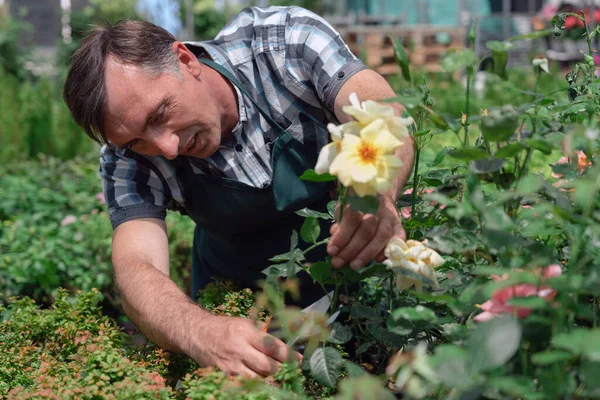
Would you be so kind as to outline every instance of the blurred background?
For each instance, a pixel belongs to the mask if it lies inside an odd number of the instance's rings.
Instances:
[[[477,40],[474,47],[478,56],[486,56],[485,41],[498,40],[549,28],[551,19],[557,11],[586,8],[594,18],[600,20],[600,9],[595,9],[600,0],[369,0],[0,0],[0,75],[2,91],[0,98],[0,160],[35,156],[42,153],[67,159],[94,147],[72,123],[59,97],[60,87],[71,57],[86,29],[96,24],[134,18],[147,19],[165,28],[182,40],[197,40],[210,39],[244,6],[293,5],[303,6],[324,17],[337,28],[353,52],[370,67],[393,80],[398,73],[390,37],[399,38],[408,50],[412,67],[425,73],[441,72],[439,60],[448,50],[463,47],[470,24],[476,21]],[[527,64],[532,56],[544,54],[562,64],[582,57],[575,42],[582,33],[573,25],[572,34],[557,40],[544,39],[519,42],[511,54],[510,65]]]
[[[551,73],[540,77],[540,90],[567,99],[565,73],[572,64],[583,57],[579,49],[588,46],[581,42],[582,26],[573,18],[566,20],[566,34],[559,38],[547,36],[514,42],[516,47],[510,52],[508,78],[504,80],[488,72],[492,66],[486,43],[551,28],[552,17],[559,11],[585,10],[591,23],[600,23],[600,0],[181,0],[0,0],[0,306],[12,295],[28,295],[42,303],[47,302],[61,286],[72,290],[98,288],[105,294],[108,310],[119,302],[112,288],[112,270],[110,262],[111,228],[98,177],[98,147],[73,122],[61,98],[62,87],[71,56],[84,34],[93,25],[134,18],[147,19],[167,29],[182,40],[210,40],[243,6],[298,5],[312,10],[326,19],[339,31],[353,52],[369,66],[384,75],[397,92],[408,88],[395,63],[391,38],[399,39],[406,47],[415,83],[430,90],[436,111],[458,121],[465,111],[474,116],[489,108],[506,104],[522,104],[530,101],[535,80],[530,61],[537,56],[546,56],[550,61]],[[188,281],[193,224],[188,218],[170,212],[167,218],[173,278],[185,290]],[[440,61],[444,55],[467,45],[467,34],[473,25],[476,35],[474,49],[483,62],[475,80],[475,97],[466,110],[464,77],[442,71]],[[452,133],[441,133],[431,138],[422,152],[423,166],[444,147],[457,144]],[[548,165],[562,155],[553,154],[534,162],[538,171],[550,173]]]

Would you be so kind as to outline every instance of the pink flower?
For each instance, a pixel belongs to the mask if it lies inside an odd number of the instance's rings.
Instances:
[[[106,204],[105,198],[103,194],[103,192],[98,192],[95,197],[99,202],[99,203],[103,205]]]
[[[475,321],[480,322],[486,321],[502,314],[511,314],[515,315],[519,318],[524,318],[531,314],[532,310],[526,307],[519,307],[507,304],[508,300],[514,297],[521,297],[538,296],[547,301],[551,301],[555,298],[557,291],[546,285],[539,286],[531,284],[515,284],[498,290],[493,294],[491,299],[482,304],[480,307],[483,311],[474,318]],[[543,269],[539,268],[536,273],[541,275],[541,280],[543,281],[549,278],[558,276],[562,274],[562,270],[559,264],[553,264]],[[509,277],[507,273],[502,276],[492,275],[492,278],[496,281],[505,280]]]
[[[61,227],[64,227],[73,223],[77,221],[77,218],[73,215],[67,215],[60,223]]]
[[[412,212],[412,207],[410,206],[406,206],[401,209],[401,216],[403,219],[407,219],[411,218]]]
[[[546,20],[551,21],[554,16],[558,13],[558,5],[547,4],[542,7],[541,12],[543,16]]]
[[[405,207],[404,207],[400,210],[401,214],[402,219],[407,219],[411,218],[412,214],[412,208],[411,206],[407,206]],[[436,189],[434,188],[426,188],[428,189],[424,189],[420,190],[418,194],[421,195],[424,193],[429,194],[433,193]],[[413,190],[412,186],[411,188],[406,189],[404,192],[405,195],[412,194]],[[435,202],[431,202],[432,205],[438,204]],[[443,206],[442,204],[441,209],[445,208],[444,204]]]

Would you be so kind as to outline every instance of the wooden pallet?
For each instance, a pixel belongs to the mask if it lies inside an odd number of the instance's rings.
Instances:
[[[417,69],[433,72],[438,72],[442,71],[440,60],[450,48],[463,48],[465,43],[465,32],[463,28],[426,25],[376,26],[347,26],[337,28],[352,52],[363,59],[366,65],[384,76],[397,73],[399,69],[395,62],[393,45],[390,36],[399,39],[407,50],[410,64]],[[440,43],[438,39],[440,34],[448,37],[448,43]]]

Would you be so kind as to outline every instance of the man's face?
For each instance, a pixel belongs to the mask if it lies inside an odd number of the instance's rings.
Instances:
[[[128,147],[137,153],[153,156],[163,156],[171,160],[179,155],[192,156],[205,159],[215,153],[220,143],[222,134],[221,113],[211,92],[211,88],[207,79],[201,79],[204,66],[188,56],[180,57],[179,67],[183,77],[167,72],[154,76],[138,66],[123,64],[110,55],[107,60],[105,78],[107,93],[107,112],[105,118],[105,130],[107,139],[118,148]]]

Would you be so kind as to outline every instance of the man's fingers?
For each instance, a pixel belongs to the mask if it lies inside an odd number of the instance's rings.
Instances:
[[[353,256],[350,262],[350,267],[354,269],[360,268],[364,266],[382,252],[390,239],[392,237],[393,229],[389,220],[381,220],[373,237],[366,242],[366,244],[357,241],[356,245],[359,251],[357,255]]]
[[[366,248],[370,248],[373,246],[378,246],[381,244],[372,242],[378,231],[379,220],[377,216],[370,214],[362,217],[362,222],[348,243],[332,261],[333,267],[339,267],[336,263],[336,259],[341,259],[340,266],[344,265],[346,262],[351,262],[351,268],[357,268],[369,261],[376,255],[375,251],[371,250],[371,254],[365,254],[366,259],[357,259],[356,256],[362,252]]]
[[[363,214],[351,211],[348,206],[344,211],[343,219],[337,228],[335,228],[335,232],[327,246],[327,251],[332,257],[336,257],[341,250],[345,248],[352,237],[354,233],[361,224],[362,215]],[[334,266],[338,266],[334,264]]]
[[[401,223],[398,223],[394,225],[393,229],[393,233],[392,237],[397,237],[403,240],[406,240],[406,232]]]
[[[284,362],[294,361],[298,359],[298,354],[279,339],[269,334],[262,334],[254,339],[251,344],[255,349],[277,361]]]
[[[254,371],[246,365],[242,365],[239,369],[239,371],[235,373],[231,373],[230,375],[238,375],[244,378],[248,378],[250,379],[259,377],[259,374]]]
[[[263,376],[269,376],[275,374],[278,370],[281,364],[281,363],[270,357],[256,350],[252,355],[247,358],[244,362],[248,368],[257,374]]]

